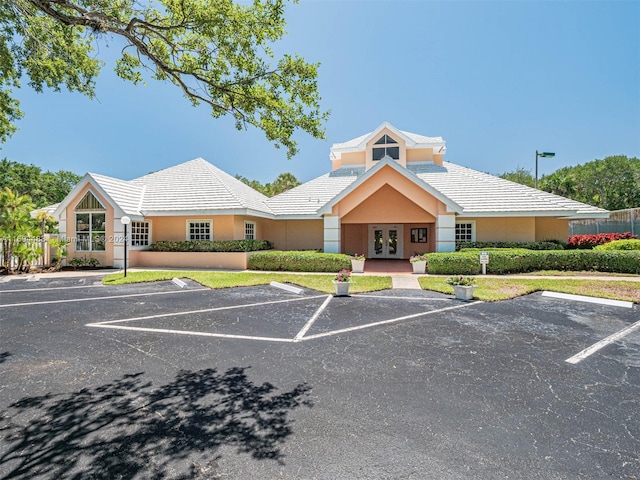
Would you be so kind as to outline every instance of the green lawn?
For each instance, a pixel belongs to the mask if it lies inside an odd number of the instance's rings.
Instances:
[[[501,278],[487,278],[475,277],[478,286],[473,298],[486,301],[504,300],[543,290],[629,301],[640,303],[640,283],[631,281],[581,280],[560,277],[556,279],[529,279],[509,277]],[[173,271],[145,271],[141,272],[130,272],[125,279],[122,273],[108,275],[103,282],[108,285],[169,280],[175,277],[182,278],[189,278],[207,287],[216,288],[262,285],[275,281],[282,283],[289,283],[327,293],[333,293],[332,274],[310,274],[243,272]],[[391,288],[391,278],[386,276],[352,276],[351,294],[382,290]],[[425,276],[418,279],[423,289],[449,294],[453,294],[453,288],[445,282],[446,276]]]
[[[561,277],[557,279],[521,279],[512,277],[498,278],[488,278],[474,277],[478,287],[474,293],[474,298],[486,301],[493,301],[504,300],[531,293],[544,290],[565,293],[628,301],[640,303],[640,283],[632,281],[586,280]],[[445,282],[446,277],[421,277],[419,281],[422,288],[449,294],[453,294],[453,288]]]
[[[262,285],[272,282],[289,283],[327,293],[334,293],[333,274],[262,273],[258,272],[219,272],[197,271],[144,271],[142,272],[130,272],[125,279],[122,273],[112,274],[103,279],[106,285],[170,280],[174,278],[189,278],[205,286],[216,289],[221,288]],[[365,276],[351,276],[352,281],[349,293],[361,293],[382,290],[391,288],[391,277]]]

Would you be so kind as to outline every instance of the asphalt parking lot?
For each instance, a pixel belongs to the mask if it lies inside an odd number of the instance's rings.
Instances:
[[[23,277],[0,283],[0,478],[49,479],[400,479],[525,478],[529,479],[640,478],[640,330],[631,326],[640,320],[640,307],[626,308],[556,299],[537,294],[497,303],[463,302],[432,292],[393,290],[338,299],[309,289],[297,294],[270,286],[236,288],[213,291],[187,280],[187,289],[170,282],[104,287],[97,277],[28,280]],[[606,338],[612,338],[572,364],[567,361]]]

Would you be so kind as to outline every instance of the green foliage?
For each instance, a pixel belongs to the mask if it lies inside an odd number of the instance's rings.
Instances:
[[[545,270],[574,271],[589,271],[640,274],[640,251],[608,251],[586,250],[545,251],[505,250],[492,252],[486,270],[488,274],[505,274],[522,273]],[[454,253],[432,253],[427,255],[428,259],[427,268],[429,274],[452,275],[477,275],[481,273],[481,268],[477,252],[456,252]]]
[[[149,251],[166,252],[245,252],[263,250],[268,250],[273,248],[271,242],[264,240],[228,240],[224,241],[163,241],[155,242],[149,246]]]
[[[12,96],[12,88],[20,88],[20,80],[26,78],[30,87],[40,92],[47,88],[57,91],[63,87],[94,98],[95,80],[102,66],[93,50],[101,54],[101,44],[122,45],[120,59],[116,62],[115,71],[118,76],[135,84],[143,83],[146,78],[170,82],[180,89],[193,105],[206,104],[215,118],[230,114],[239,130],[251,125],[263,131],[268,140],[286,148],[289,158],[297,153],[297,142],[292,139],[295,130],[302,130],[317,138],[325,138],[323,125],[329,113],[320,111],[320,99],[317,89],[318,64],[307,63],[301,56],[285,54],[277,60],[270,46],[285,35],[284,0],[244,3],[236,3],[231,0],[149,0],[142,2],[131,0],[58,0],[54,1],[0,0],[0,141],[6,141],[15,129],[14,122],[22,116],[18,101]]]
[[[517,248],[533,250],[560,250],[564,249],[563,243],[555,240],[546,240],[548,241],[536,242],[460,242],[456,243],[456,250],[476,249],[481,250],[507,248]]]
[[[524,185],[534,188],[535,184],[535,177],[531,172],[527,170],[522,167],[518,167],[515,171],[509,172],[505,172],[499,175],[500,178]]]
[[[13,268],[13,260],[17,256],[17,268],[21,271],[25,266],[25,261],[35,255],[36,242],[39,232],[37,221],[31,218],[30,213],[34,207],[29,197],[25,195],[18,195],[6,186],[4,190],[0,190],[0,234],[2,249],[2,261],[1,265],[9,270]]]
[[[84,257],[75,257],[68,262],[70,266],[74,267],[74,269],[86,267],[94,268],[99,266],[100,264],[99,260],[93,257],[88,258]]]
[[[251,254],[249,258],[249,270],[277,271],[308,272],[335,272],[345,269],[350,271],[351,265],[351,261],[349,255],[343,254],[321,253],[314,251],[271,251],[267,252],[256,252]]]
[[[471,277],[459,276],[454,276],[446,279],[445,282],[450,285],[454,286],[476,286],[475,278]]]
[[[543,176],[540,182],[540,188],[548,192],[564,196],[585,203],[609,210],[616,210],[637,207],[640,203],[640,159],[635,157],[629,158],[623,155],[618,155],[595,160],[581,165],[563,168],[547,176]]]
[[[256,180],[250,180],[237,174],[235,178],[241,181],[252,188],[268,197],[272,197],[289,190],[301,184],[294,175],[290,173],[282,173],[275,179],[273,183],[262,184]]]
[[[49,240],[49,246],[53,249],[55,249],[55,257],[52,258],[53,268],[56,270],[60,270],[63,260],[68,256],[67,246],[71,243],[70,239],[58,237],[51,237]]]
[[[594,247],[594,250],[602,250],[606,251],[611,250],[640,250],[640,239],[628,239],[626,240],[618,240]]]
[[[61,202],[82,177],[69,171],[62,170],[55,172],[42,172],[39,167],[32,165],[27,165],[5,159],[0,160],[0,189],[8,187],[18,195],[28,195],[37,208]]]

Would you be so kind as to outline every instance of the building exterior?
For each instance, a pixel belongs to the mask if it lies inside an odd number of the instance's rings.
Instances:
[[[607,211],[511,182],[445,161],[446,143],[441,137],[427,137],[403,131],[386,122],[373,131],[350,141],[333,145],[330,150],[331,172],[270,199],[200,158],[129,181],[88,173],[55,210],[61,233],[74,240],[69,248],[69,258],[84,256],[97,258],[103,265],[124,266],[124,229],[120,219],[126,215],[132,220],[129,229],[129,266],[167,266],[242,267],[242,262],[230,265],[221,260],[223,253],[208,263],[201,254],[179,255],[164,256],[145,251],[152,242],[163,240],[210,240],[257,239],[269,240],[280,250],[320,249],[326,252],[363,253],[369,258],[404,259],[415,253],[453,251],[456,241],[536,241],[555,239],[567,241],[569,220],[608,217]]]

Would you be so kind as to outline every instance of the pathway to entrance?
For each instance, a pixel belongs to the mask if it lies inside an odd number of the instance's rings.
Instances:
[[[366,259],[365,266],[364,275],[379,275],[392,276],[392,289],[410,289],[421,290],[418,280],[418,275],[413,275],[411,263],[407,260],[393,260],[371,259]]]

